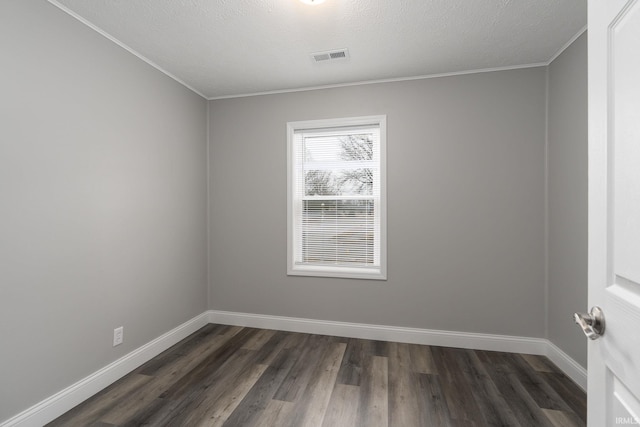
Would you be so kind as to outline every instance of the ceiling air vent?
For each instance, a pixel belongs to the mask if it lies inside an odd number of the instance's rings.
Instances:
[[[345,60],[349,58],[349,54],[348,49],[344,48],[345,49],[338,49],[329,51],[319,52],[312,53],[311,55],[313,62],[317,63],[326,62],[330,62],[338,60]]]

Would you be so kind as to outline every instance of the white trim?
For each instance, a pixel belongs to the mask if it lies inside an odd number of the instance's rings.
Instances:
[[[548,60],[547,66],[549,65],[556,59],[572,44],[586,31],[587,31],[587,26],[585,25],[584,27],[580,29],[576,35],[575,35],[568,41],[553,55],[549,61]]]
[[[267,95],[319,90],[345,87],[366,85],[399,82],[417,80],[473,74],[501,71],[505,71],[548,66],[550,62],[541,62],[535,63],[511,66],[498,67],[451,72],[425,75],[424,75],[372,80],[314,86],[307,87],[266,91],[241,94],[219,96],[207,98],[210,101],[223,99],[227,99]]]
[[[547,351],[545,355],[559,368],[581,388],[582,390],[587,391],[587,370],[578,363],[554,344],[547,340]]]
[[[7,420],[1,423],[0,427],[37,427],[47,424],[135,369],[204,326],[208,323],[209,314],[205,312],[188,321],[137,349],[70,386]]]
[[[207,181],[206,186],[206,218],[207,222],[206,226],[207,232],[206,238],[207,252],[207,258],[206,262],[207,270],[207,308],[211,302],[212,278],[211,272],[212,270],[211,266],[212,242],[211,236],[212,234],[212,219],[211,215],[212,207],[212,171],[211,158],[212,152],[211,143],[211,103],[207,101],[206,115],[207,113],[206,122],[206,177]]]
[[[173,74],[164,69],[152,61],[125,44],[97,26],[74,12],[56,0],[46,0],[51,4],[90,28],[117,45],[138,58],[177,82],[203,98],[208,99],[205,95]]]
[[[550,292],[549,269],[550,264],[549,259],[550,237],[549,233],[550,227],[550,211],[549,196],[550,192],[549,179],[549,154],[550,150],[549,139],[549,87],[550,71],[548,66],[545,70],[545,120],[543,172],[544,174],[544,198],[543,202],[544,210],[544,234],[543,238],[544,264],[544,305],[543,309],[544,313],[544,336],[549,338],[549,296]]]

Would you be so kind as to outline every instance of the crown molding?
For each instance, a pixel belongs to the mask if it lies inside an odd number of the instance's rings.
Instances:
[[[551,58],[547,63],[547,67],[549,65],[556,59],[571,45],[585,32],[587,31],[587,27],[586,25],[581,29],[558,50]]]
[[[183,86],[205,99],[209,99],[205,95],[175,75],[167,71],[157,64],[138,52],[119,40],[108,33],[55,0],[46,0],[51,4],[96,32],[146,63],[164,74]]]

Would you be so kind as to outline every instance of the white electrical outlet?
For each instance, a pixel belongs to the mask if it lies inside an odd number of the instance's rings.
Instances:
[[[123,328],[122,326],[115,329],[114,328],[113,341],[113,345],[114,347],[119,345],[123,343]]]

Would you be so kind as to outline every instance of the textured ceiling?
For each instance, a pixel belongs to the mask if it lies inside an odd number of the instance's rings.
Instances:
[[[407,78],[440,74],[546,63],[586,26],[586,0],[327,0],[324,4],[310,6],[294,0],[51,0],[49,1],[107,35],[206,97],[212,98],[372,81]],[[310,53],[347,47],[351,56],[348,60],[313,63]]]

